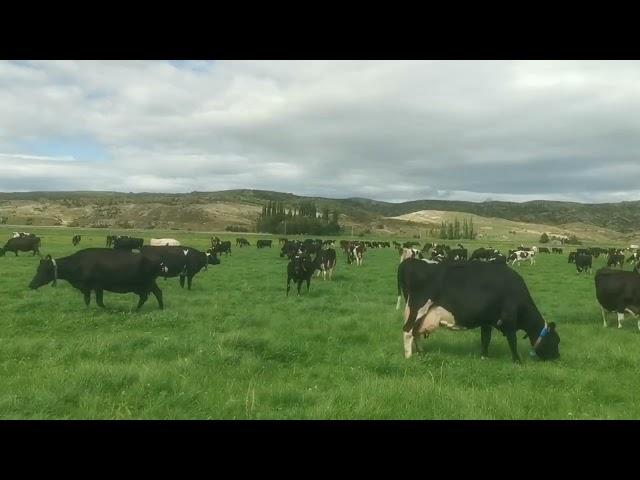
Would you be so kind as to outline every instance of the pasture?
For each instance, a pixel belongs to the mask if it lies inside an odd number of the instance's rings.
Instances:
[[[217,234],[220,238],[232,241],[232,255],[221,255],[221,263],[195,275],[192,291],[180,288],[178,278],[157,281],[164,294],[165,310],[160,312],[153,297],[135,314],[136,295],[105,292],[106,311],[96,307],[94,296],[86,308],[81,294],[64,281],[32,291],[27,288],[40,260],[28,253],[0,257],[0,419],[627,419],[640,418],[638,362],[640,341],[636,320],[628,319],[620,331],[613,313],[605,330],[595,296],[593,275],[576,274],[575,266],[567,263],[567,245],[563,255],[537,255],[537,264],[514,267],[524,278],[544,319],[558,323],[561,360],[545,363],[529,358],[530,344],[519,331],[518,348],[524,364],[512,364],[506,340],[494,330],[488,359],[480,359],[480,330],[454,332],[441,329],[422,344],[426,352],[405,361],[402,348],[402,313],[395,310],[398,255],[394,249],[371,249],[366,252],[363,266],[348,265],[337,245],[338,263],[331,283],[314,276],[309,294],[285,296],[287,259],[280,258],[277,235]],[[41,253],[61,257],[86,247],[104,247],[107,230],[24,227],[42,237]],[[171,237],[204,252],[212,234],[151,230],[120,232],[145,237]],[[274,248],[257,249],[256,238],[274,238]],[[508,243],[491,242],[504,253],[519,244],[519,239]],[[252,247],[235,248],[235,237],[247,237]],[[22,228],[0,228],[0,240],[3,245],[11,231]],[[470,251],[487,243],[462,241]],[[80,246],[72,247],[72,235],[82,234]],[[594,272],[606,263],[602,257],[594,260]]]

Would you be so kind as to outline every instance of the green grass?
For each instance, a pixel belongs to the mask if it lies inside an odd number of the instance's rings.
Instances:
[[[548,321],[557,321],[562,359],[550,364],[529,359],[529,342],[518,336],[523,365],[512,365],[506,340],[494,331],[489,360],[480,359],[480,331],[438,331],[424,343],[425,353],[405,361],[402,348],[401,313],[395,310],[397,253],[388,249],[367,251],[363,267],[347,266],[340,251],[333,282],[313,278],[310,293],[285,298],[286,260],[278,257],[279,248],[256,250],[253,237],[251,248],[233,248],[231,257],[223,255],[220,264],[196,275],[192,291],[182,290],[177,278],[157,281],[164,293],[165,311],[159,311],[154,296],[135,314],[137,296],[105,293],[106,310],[84,305],[81,294],[64,281],[32,291],[27,288],[39,260],[28,255],[0,257],[0,419],[481,419],[607,419],[640,418],[638,362],[640,336],[635,321],[630,320],[618,331],[614,314],[605,330],[594,294],[593,275],[576,275],[574,266],[567,264],[567,255],[540,255],[536,265],[514,267],[522,274],[540,310]],[[60,257],[72,253],[71,236],[76,233],[84,235],[80,247],[103,246],[106,231],[32,228],[43,237],[42,253]],[[143,237],[174,237],[193,247],[205,249],[210,235],[170,231],[148,231]],[[0,238],[7,238],[11,228],[2,228]],[[218,236],[235,242],[236,234]],[[471,248],[482,243],[462,242]],[[605,262],[598,258],[596,269]]]

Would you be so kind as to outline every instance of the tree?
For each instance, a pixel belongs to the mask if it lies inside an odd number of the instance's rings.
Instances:
[[[539,241],[539,243],[549,243],[549,238],[547,234],[545,233],[543,233],[540,238]]]

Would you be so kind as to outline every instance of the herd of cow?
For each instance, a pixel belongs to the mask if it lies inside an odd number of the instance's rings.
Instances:
[[[484,247],[474,250],[470,256],[461,243],[454,246],[428,243],[419,249],[417,242],[392,243],[401,256],[397,271],[398,309],[404,296],[405,308],[403,332],[405,356],[410,357],[414,349],[419,350],[419,337],[426,338],[441,326],[455,330],[481,328],[482,357],[487,355],[492,329],[500,331],[507,339],[514,361],[520,361],[517,351],[516,332],[523,329],[532,344],[532,354],[543,360],[558,359],[560,339],[553,322],[546,322],[538,310],[522,277],[508,266],[527,260],[534,266],[536,254],[547,253],[563,254],[562,248],[530,247],[520,246],[504,255],[497,249]],[[134,293],[139,296],[138,309],[145,303],[150,293],[154,294],[161,310],[163,306],[162,292],[155,281],[159,277],[180,277],[180,286],[184,287],[185,279],[190,290],[193,277],[201,270],[220,263],[219,254],[231,254],[231,243],[212,236],[211,247],[204,252],[188,246],[182,246],[176,239],[151,239],[147,246],[142,238],[123,236],[107,236],[106,248],[86,248],[69,256],[56,259],[48,255],[40,261],[35,275],[29,286],[33,290],[62,278],[82,292],[87,306],[93,290],[98,307],[104,307],[103,292]],[[578,273],[591,270],[592,259],[606,254],[607,266],[597,271],[595,276],[596,296],[602,310],[603,323],[607,327],[606,312],[616,312],[620,329],[626,312],[637,318],[640,311],[640,247],[632,245],[626,249],[580,248],[569,254],[569,263],[575,263]],[[317,239],[293,240],[280,238],[280,257],[288,258],[286,295],[290,294],[290,282],[297,284],[298,296],[305,281],[309,292],[312,274],[331,280],[337,259],[334,241]],[[363,265],[365,252],[370,248],[391,248],[390,242],[341,240],[339,244],[347,264]],[[7,252],[30,251],[40,256],[41,238],[26,232],[15,232],[0,252],[1,257]],[[616,270],[608,267],[622,265],[635,262],[633,271]],[[256,248],[272,247],[272,240],[257,240]],[[236,246],[243,247],[251,245],[245,238],[237,238]],[[75,235],[71,240],[75,247],[81,242],[81,235]],[[625,262],[625,250],[632,253]]]

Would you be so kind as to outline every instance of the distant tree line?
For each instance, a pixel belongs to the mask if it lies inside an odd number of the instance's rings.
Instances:
[[[295,206],[287,208],[282,202],[269,201],[268,204],[263,205],[261,214],[257,223],[257,231],[267,233],[284,234],[333,235],[340,234],[341,227],[338,222],[339,215],[337,210],[331,212],[326,207],[319,211],[314,203],[309,201],[304,201]]]
[[[465,239],[475,239],[478,233],[474,230],[473,219],[463,219],[462,224],[456,217],[453,222],[442,221],[439,229],[432,229],[430,232],[430,236],[442,239],[454,240]]]

